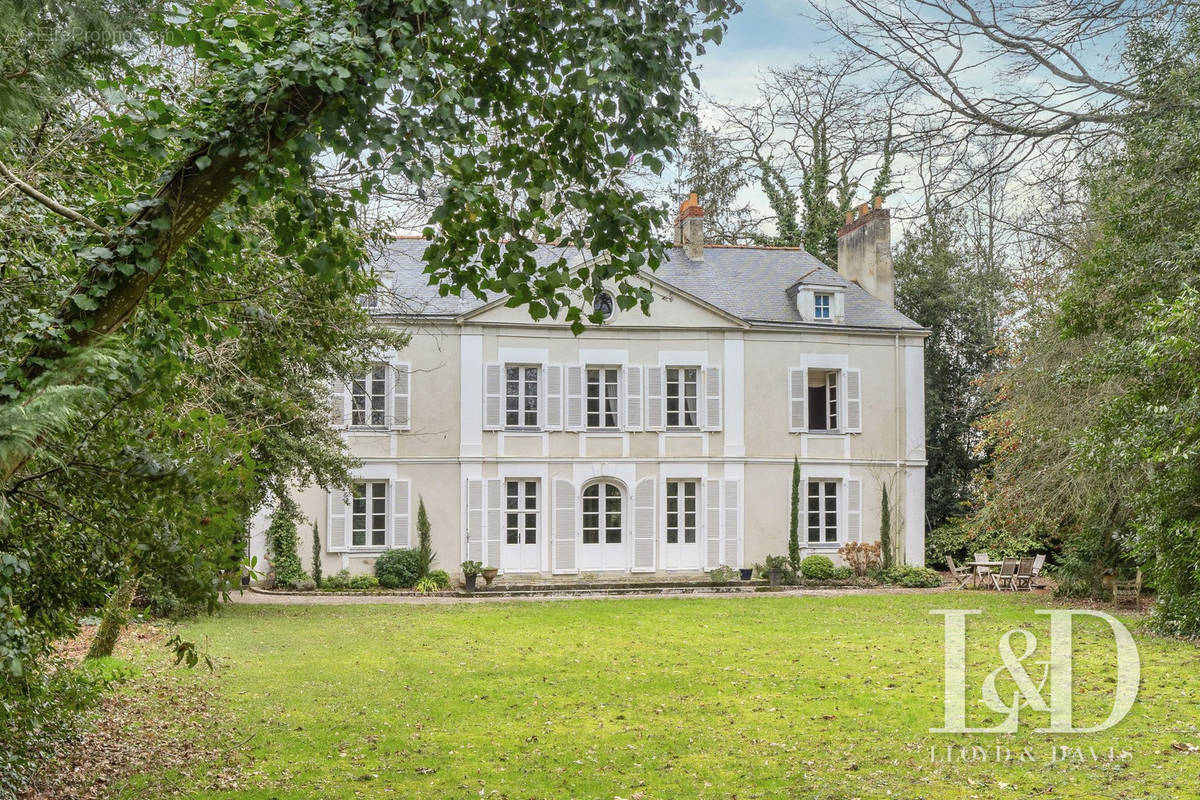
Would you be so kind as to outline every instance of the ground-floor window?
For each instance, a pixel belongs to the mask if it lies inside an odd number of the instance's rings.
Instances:
[[[838,537],[837,506],[838,502],[837,481],[821,480],[809,480],[807,486],[807,540],[809,544],[837,543]]]
[[[370,481],[354,483],[351,520],[351,544],[355,547],[383,547],[386,543],[387,500],[387,481]]]
[[[698,481],[666,481],[666,535],[668,544],[676,544],[680,543],[693,544],[697,541],[697,503]]]
[[[511,545],[522,544],[537,544],[538,485],[536,481],[528,480],[508,480],[506,484],[506,525],[505,529],[506,543]]]
[[[615,544],[622,542],[622,497],[620,487],[610,483],[594,483],[584,489],[582,506],[583,511],[582,539],[584,544],[599,544],[603,536],[604,543]]]

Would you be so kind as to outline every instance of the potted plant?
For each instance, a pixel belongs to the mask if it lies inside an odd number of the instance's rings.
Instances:
[[[753,576],[754,568],[739,568],[740,577],[742,581],[750,581]]]
[[[787,558],[783,556],[767,556],[764,563],[765,569],[768,575],[770,585],[774,587],[780,585],[784,569],[787,565]]]
[[[465,588],[467,592],[475,592],[477,579],[483,570],[481,563],[477,561],[472,561],[468,560],[461,563],[461,567],[464,578]]]
[[[484,567],[481,572],[486,582],[486,584],[490,586],[493,580],[498,573],[498,568],[492,567]]]

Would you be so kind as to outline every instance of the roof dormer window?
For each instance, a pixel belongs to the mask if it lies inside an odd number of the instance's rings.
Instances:
[[[844,291],[838,287],[814,286],[801,286],[796,289],[795,299],[796,307],[802,321],[837,324],[844,322],[845,312]]]
[[[832,319],[833,294],[826,292],[815,292],[813,297],[814,303],[814,319],[818,321],[828,321]]]

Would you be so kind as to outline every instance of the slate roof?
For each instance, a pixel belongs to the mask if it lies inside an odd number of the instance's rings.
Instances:
[[[876,298],[800,248],[768,248],[706,245],[703,262],[688,259],[681,248],[668,249],[668,259],[652,276],[658,280],[683,291],[749,323],[801,323],[794,299],[794,288],[799,284],[840,287],[845,291],[845,326],[922,330],[920,326],[890,306]],[[398,239],[388,244],[371,263],[378,270],[394,274],[394,291],[399,313],[418,316],[457,317],[487,303],[472,296],[439,297],[436,290],[428,286],[422,256],[427,242],[419,239]],[[534,255],[540,264],[549,264],[566,252],[567,258],[583,258],[574,248],[539,246]]]

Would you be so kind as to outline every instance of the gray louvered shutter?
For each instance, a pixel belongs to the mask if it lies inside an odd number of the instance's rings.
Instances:
[[[332,553],[344,552],[346,550],[349,509],[343,498],[345,490],[330,490],[328,494],[328,518],[326,532],[326,551]]]
[[[862,432],[861,369],[847,369],[844,373],[845,377],[843,391],[846,408],[845,413],[845,428],[846,432],[858,433]]]
[[[336,428],[345,428],[348,424],[348,416],[349,394],[347,385],[339,378],[335,377],[332,382],[331,390],[330,413],[331,424]]]
[[[720,367],[711,367],[704,370],[704,422],[703,429],[709,431],[720,431],[722,427],[721,372]]]
[[[706,484],[705,498],[706,504],[706,568],[711,570],[719,566],[721,558],[721,480],[708,480]]]
[[[583,369],[581,365],[572,364],[566,366],[566,386],[567,396],[565,429],[570,430],[582,430],[584,425],[583,402],[584,384]]]
[[[486,556],[484,560],[485,567],[500,568],[503,521],[502,510],[502,481],[498,479],[488,479],[486,483],[487,511],[486,534]]]
[[[554,481],[554,514],[553,569],[554,573],[576,573],[576,545],[577,541],[576,524],[576,507],[577,499],[574,485],[570,481],[559,479]]]
[[[406,363],[396,363],[391,366],[393,371],[392,392],[392,428],[406,430],[410,428],[410,408],[411,404],[410,387],[410,365]]]
[[[484,366],[484,430],[497,430],[503,428],[503,391],[504,385],[502,373],[502,365],[495,363],[491,363]]]
[[[863,538],[862,523],[862,492],[861,479],[849,479],[845,482],[846,491],[845,503],[846,507],[846,541],[861,542]]]
[[[807,396],[807,371],[803,368],[791,368],[789,372],[789,432],[800,432],[807,430],[806,400]]]
[[[738,557],[740,532],[739,517],[739,498],[740,480],[726,480],[724,487],[724,527],[723,534],[724,550],[722,563],[731,567],[737,567],[739,563]]]
[[[653,572],[655,568],[655,478],[646,478],[637,483],[634,494],[633,539],[633,572]]]
[[[466,560],[483,562],[484,558],[483,547],[483,481],[478,479],[468,479],[466,488],[467,508]]]
[[[625,420],[627,429],[633,431],[641,430],[643,426],[643,419],[642,368],[639,366],[625,367],[626,416]]]
[[[392,519],[391,548],[407,548],[412,546],[411,521],[411,506],[410,483],[406,480],[391,480]]]
[[[645,430],[665,430],[664,395],[665,388],[664,371],[662,367],[650,366],[646,368],[645,405]]]
[[[545,426],[547,430],[561,430],[563,426],[563,365],[552,364],[546,367],[546,377]]]

